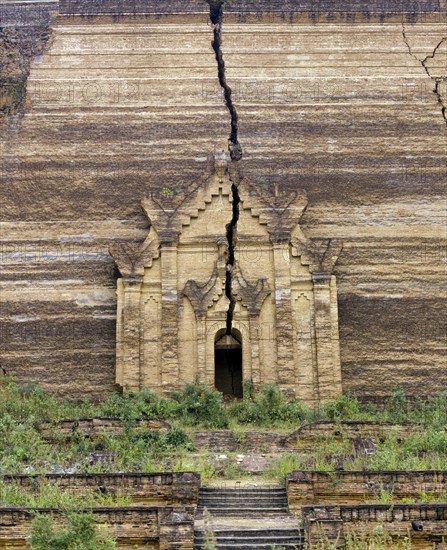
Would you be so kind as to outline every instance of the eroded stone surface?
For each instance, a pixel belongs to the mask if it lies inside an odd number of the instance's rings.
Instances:
[[[239,115],[240,138],[244,145],[243,171],[262,188],[306,189],[310,201],[301,223],[307,236],[319,239],[334,237],[345,244],[335,270],[338,280],[343,390],[379,399],[399,384],[410,394],[429,394],[445,388],[445,178],[446,128],[439,99],[445,97],[445,42],[436,48],[445,36],[445,4],[420,1],[402,8],[402,2],[352,3],[333,10],[327,3],[274,2],[244,3],[245,12],[225,16],[222,50]],[[94,17],[62,16],[54,25],[44,55],[33,65],[27,87],[25,116],[3,120],[1,132],[1,224],[0,317],[2,366],[20,378],[37,380],[53,390],[77,396],[100,395],[115,386],[115,271],[108,247],[117,240],[137,246],[145,239],[149,228],[139,205],[147,193],[162,197],[186,188],[203,174],[208,151],[226,149],[229,124],[217,79],[207,3],[166,1],[144,3],[152,13],[166,6],[166,16]],[[63,11],[84,9],[110,10],[111,2],[62,2]],[[9,17],[20,22],[24,7],[8,1]],[[22,78],[12,56],[7,78]],[[439,95],[432,92],[437,78]]]

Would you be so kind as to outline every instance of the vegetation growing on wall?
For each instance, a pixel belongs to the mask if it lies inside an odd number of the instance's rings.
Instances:
[[[336,441],[332,437],[322,438],[310,452],[283,453],[266,475],[280,480],[292,470],[299,469],[332,471],[342,467],[346,470],[447,469],[447,393],[425,400],[410,402],[402,391],[396,391],[381,409],[371,404],[362,404],[354,398],[346,396],[318,408],[310,408],[297,401],[288,401],[277,387],[269,385],[254,394],[246,384],[245,399],[226,404],[222,395],[197,381],[169,398],[159,396],[147,389],[140,392],[128,391],[121,395],[115,393],[99,404],[70,402],[45,393],[37,386],[29,384],[22,386],[4,376],[0,381],[0,473],[41,473],[134,471],[199,470],[207,480],[217,476],[232,477],[242,475],[235,460],[229,459],[227,465],[218,470],[204,449],[195,450],[192,429],[219,429],[229,426],[244,449],[244,430],[266,430],[289,434],[304,424],[319,420],[343,421],[356,420],[366,421],[415,422],[421,426],[403,439],[392,432],[376,443],[376,451],[371,454],[353,453],[351,441],[342,434]],[[60,435],[55,424],[51,443],[44,435],[43,426],[68,418],[98,417],[112,416],[122,418],[123,427],[117,434],[104,433],[91,439],[76,433],[68,440]],[[145,417],[157,417],[168,421],[170,429],[153,431],[136,426],[135,419]],[[3,492],[3,502],[17,503],[13,494]],[[48,493],[48,498],[64,498],[53,494]]]
[[[67,514],[65,524],[60,525],[56,525],[52,517],[48,515],[38,515],[33,522],[30,541],[30,545],[33,550],[112,550],[116,548],[116,543],[109,535],[103,526],[97,528],[93,515],[88,513],[78,513],[72,512]]]

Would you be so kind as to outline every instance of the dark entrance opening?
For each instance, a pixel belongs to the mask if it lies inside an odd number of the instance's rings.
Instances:
[[[216,389],[226,395],[241,398],[243,397],[242,354],[242,345],[239,339],[234,335],[225,334],[217,338],[215,345],[215,383]]]

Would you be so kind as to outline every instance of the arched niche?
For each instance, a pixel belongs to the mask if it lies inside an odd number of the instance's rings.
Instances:
[[[239,331],[233,329],[230,335],[224,330],[218,331],[215,337],[214,355],[215,361],[215,385],[216,389],[224,394],[224,396],[229,396],[239,398],[243,398],[243,371],[242,348],[242,337]]]

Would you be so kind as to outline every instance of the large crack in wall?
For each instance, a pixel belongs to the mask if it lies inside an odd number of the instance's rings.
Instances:
[[[425,71],[427,75],[434,83],[433,93],[437,95],[437,100],[440,105],[443,118],[447,126],[447,107],[444,101],[441,88],[443,82],[447,82],[447,75],[436,76],[432,75],[430,69],[427,65],[428,61],[435,58],[438,51],[444,43],[447,43],[447,36],[442,38],[433,50],[431,54],[422,59],[413,53],[413,51],[407,35],[405,24],[402,22],[402,31],[403,39],[410,55],[419,63]]]
[[[232,183],[233,209],[233,216],[231,221],[227,226],[227,238],[229,246],[229,253],[227,262],[226,279],[226,295],[230,302],[227,313],[226,332],[229,336],[232,332],[233,319],[236,301],[232,291],[232,285],[233,267],[235,263],[235,252],[237,232],[237,225],[239,218],[239,209],[240,199],[237,186],[236,184]]]
[[[236,300],[232,290],[232,285],[233,269],[235,262],[235,254],[237,234],[237,225],[239,218],[239,212],[240,198],[238,188],[240,177],[239,168],[237,164],[242,158],[243,154],[242,148],[238,138],[238,114],[232,98],[232,89],[228,84],[226,78],[226,69],[222,49],[222,30],[224,14],[224,0],[206,0],[210,7],[210,20],[213,27],[214,37],[212,43],[212,47],[215,53],[218,71],[218,79],[223,92],[225,103],[231,118],[231,124],[228,145],[231,160],[230,173],[231,190],[233,202],[233,213],[232,218],[226,228],[226,235],[229,247],[229,251],[226,269],[226,295],[229,301],[229,307],[227,312],[226,329],[226,334],[231,334]]]

